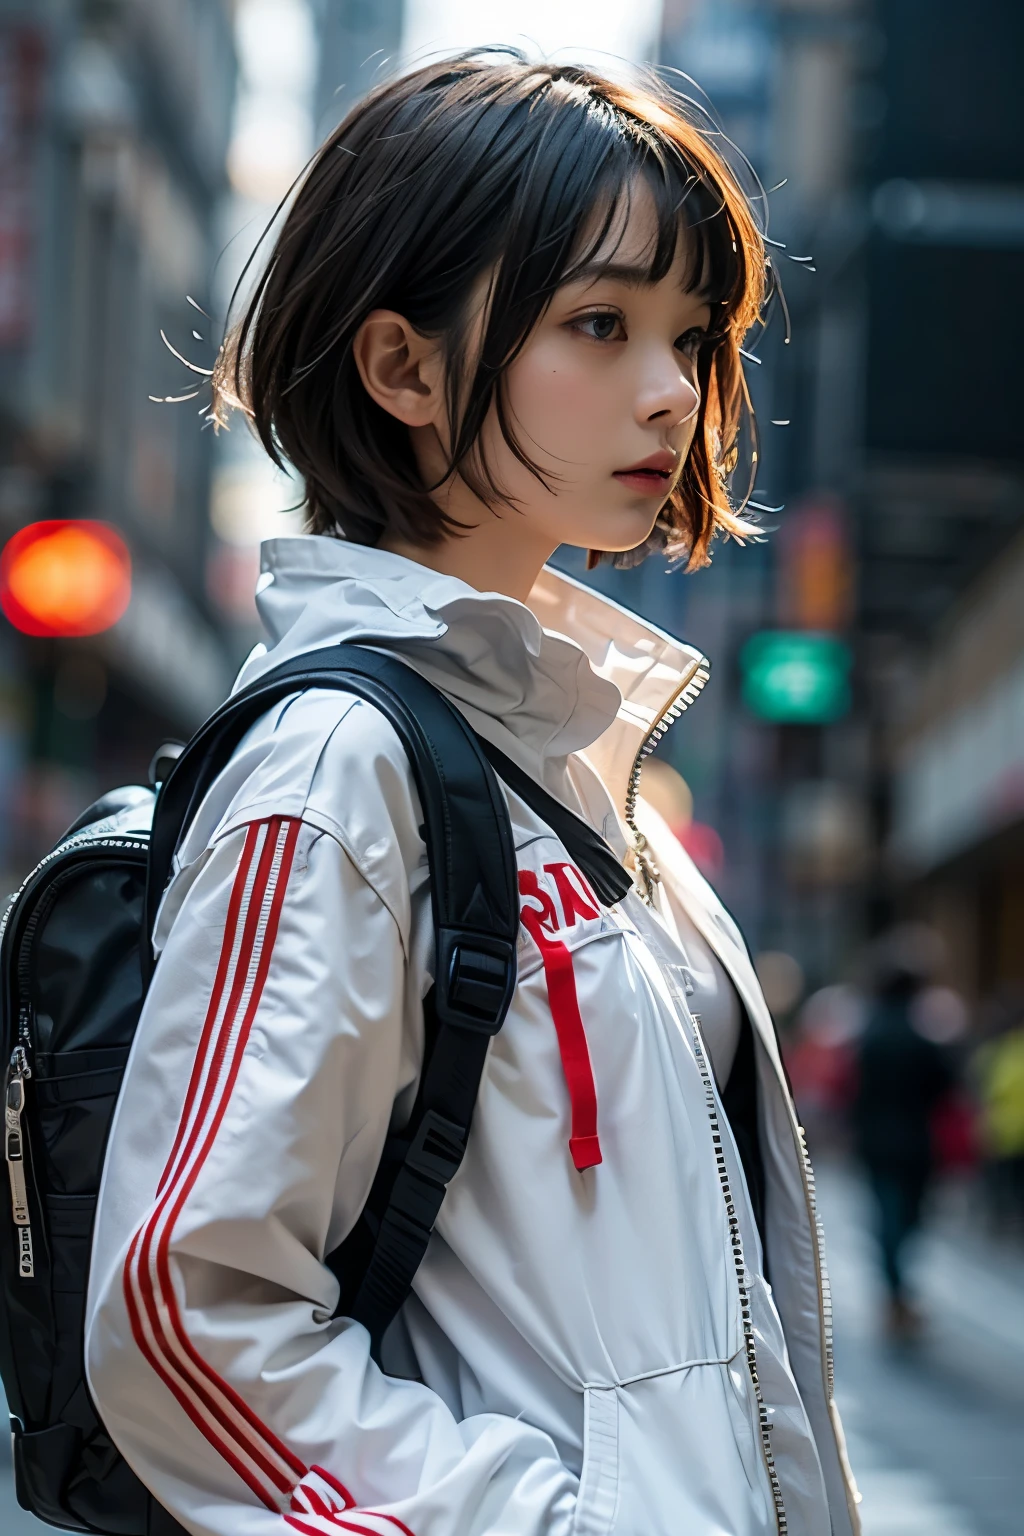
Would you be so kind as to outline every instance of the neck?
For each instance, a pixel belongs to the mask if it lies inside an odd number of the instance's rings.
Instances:
[[[503,511],[499,516],[483,507],[480,521],[463,534],[446,537],[434,544],[424,545],[396,537],[384,538],[380,547],[414,561],[434,571],[460,579],[478,590],[499,593],[525,603],[544,564],[558,546],[545,540],[539,542],[515,511]]]

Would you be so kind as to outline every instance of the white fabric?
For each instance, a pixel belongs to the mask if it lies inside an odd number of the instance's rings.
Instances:
[[[777,1524],[744,1339],[741,1295],[686,982],[695,973],[694,929],[724,961],[759,1032],[774,1263],[803,1271],[783,1325],[762,1275],[760,1247],[733,1142],[712,1090],[742,1243],[743,1275],[775,1464],[792,1536],[854,1532],[841,1437],[824,1374],[818,1273],[790,1106],[735,934],[691,866],[665,881],[652,911],[635,895],[603,911],[549,829],[510,794],[524,909],[515,1002],[489,1053],[465,1164],[451,1186],[412,1298],[388,1341],[388,1364],[404,1361],[419,1381],[383,1375],[371,1361],[363,1328],[332,1317],[338,1286],[322,1259],[346,1235],[365,1199],[389,1124],[408,1114],[422,1055],[421,999],[430,984],[431,924],[419,805],[399,741],[379,713],[350,696],[313,690],[273,708],[251,732],[198,811],[160,913],[158,963],[112,1130],[96,1226],[87,1323],[87,1375],[115,1442],[157,1497],[194,1536],[406,1531],[418,1536],[713,1536],[766,1536]],[[601,739],[641,723],[673,642],[609,607],[607,623],[629,684],[624,697],[573,641],[545,630],[527,608],[381,553],[314,538],[271,544],[260,602],[273,647],[244,668],[243,682],[298,651],[356,638],[393,649],[444,687],[477,726],[621,843],[614,807],[593,768]],[[566,955],[597,1085],[602,1163],[579,1173],[568,1152],[569,1109],[544,956],[553,946]],[[567,587],[566,609],[596,612]],[[802,1361],[799,1391],[789,1361],[794,1341]]]

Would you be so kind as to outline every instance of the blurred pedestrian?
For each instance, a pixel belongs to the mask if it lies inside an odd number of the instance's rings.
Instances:
[[[856,1079],[857,1041],[864,1028],[864,999],[851,986],[840,984],[820,988],[805,1001],[788,1036],[784,1036],[785,1061],[802,1122],[813,1156],[848,1154],[850,1114]]]
[[[923,1202],[935,1166],[932,1130],[934,1111],[953,1085],[953,1074],[943,1048],[918,1029],[914,1008],[931,981],[939,959],[938,940],[928,929],[908,924],[887,934],[874,951],[873,1003],[857,1047],[857,1084],[853,1113],[855,1145],[866,1171],[876,1208],[877,1230],[888,1297],[888,1326],[893,1337],[907,1339],[917,1332],[921,1322],[908,1297],[904,1264],[906,1242],[919,1226]]]

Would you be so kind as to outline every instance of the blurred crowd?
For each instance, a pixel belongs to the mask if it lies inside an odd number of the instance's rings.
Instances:
[[[879,1252],[888,1289],[890,1331],[911,1336],[920,1325],[906,1281],[905,1246],[922,1219],[930,1191],[940,1182],[960,1184],[974,1195],[960,1205],[996,1239],[1024,1245],[1024,991],[1008,989],[972,1013],[958,993],[939,982],[945,957],[938,934],[922,924],[903,924],[878,937],[863,955],[857,984],[830,985],[809,996],[784,1029],[785,1058],[813,1154],[821,1158],[852,1155],[861,1163],[874,1201]]]

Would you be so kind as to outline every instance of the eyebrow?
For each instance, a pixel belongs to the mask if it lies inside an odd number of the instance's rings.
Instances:
[[[570,281],[585,283],[591,285],[601,280],[616,281],[633,288],[652,286],[653,282],[648,268],[638,265],[594,260],[588,263],[571,275]]]
[[[568,281],[575,283],[582,283],[590,286],[602,280],[618,282],[628,287],[636,289],[654,286],[654,281],[647,267],[634,264],[593,260],[571,275]],[[710,307],[711,301],[699,290],[684,290],[697,298]]]

